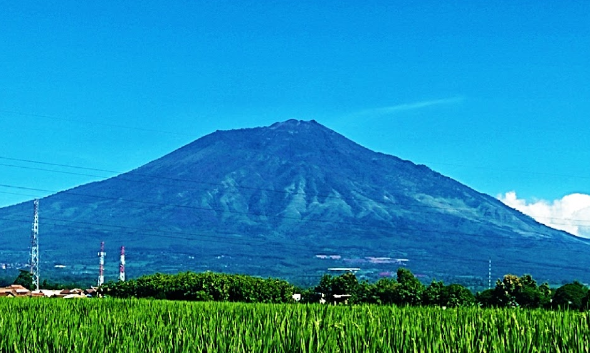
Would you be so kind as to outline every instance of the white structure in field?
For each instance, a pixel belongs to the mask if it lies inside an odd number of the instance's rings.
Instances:
[[[121,248],[120,258],[119,275],[119,281],[125,281],[125,248],[123,245]]]
[[[98,252],[99,262],[99,274],[97,283],[99,287],[100,286],[105,283],[104,282],[104,259],[106,255],[106,253],[104,249],[104,242],[101,242],[101,249],[99,253]]]

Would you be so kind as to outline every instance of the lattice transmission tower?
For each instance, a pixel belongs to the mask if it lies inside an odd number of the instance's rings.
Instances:
[[[40,283],[39,280],[40,277],[39,272],[39,244],[38,240],[39,232],[39,201],[37,198],[34,202],[34,218],[32,226],[31,238],[30,267],[30,272],[32,276],[33,284],[36,291],[38,291]]]

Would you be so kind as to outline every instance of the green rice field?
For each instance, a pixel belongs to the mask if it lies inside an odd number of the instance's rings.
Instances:
[[[447,309],[422,307],[305,305],[301,304],[253,304],[202,302],[180,302],[149,300],[83,299],[75,300],[22,298],[0,299],[0,352],[7,352],[590,352],[590,316],[588,312],[505,309]]]

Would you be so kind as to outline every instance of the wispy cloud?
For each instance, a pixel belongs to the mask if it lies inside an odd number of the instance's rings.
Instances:
[[[399,104],[390,106],[368,109],[358,112],[354,115],[363,116],[369,115],[378,116],[389,115],[401,112],[408,111],[416,110],[439,105],[446,105],[457,104],[462,103],[466,98],[462,96],[457,96],[441,99],[427,100],[409,103]]]
[[[576,193],[567,195],[560,199],[552,201],[541,200],[532,202],[523,199],[519,199],[514,191],[502,195],[498,195],[498,199],[505,204],[526,214],[541,223],[553,228],[563,230],[579,237],[590,238],[590,195]]]

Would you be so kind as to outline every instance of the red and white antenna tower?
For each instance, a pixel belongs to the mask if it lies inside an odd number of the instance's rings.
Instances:
[[[39,280],[40,277],[39,272],[39,254],[38,231],[39,231],[38,224],[39,214],[38,216],[39,206],[39,200],[35,199],[34,202],[34,218],[32,226],[31,239],[31,249],[30,268],[30,272],[32,276],[33,285],[38,292],[40,283]]]
[[[105,251],[104,250],[104,242],[105,241],[101,242],[101,249],[99,253],[98,252],[99,262],[99,271],[98,282],[98,286],[100,286],[105,283],[104,282],[104,259],[106,255]]]
[[[123,245],[121,248],[120,258],[119,275],[119,281],[125,281],[125,248]]]

